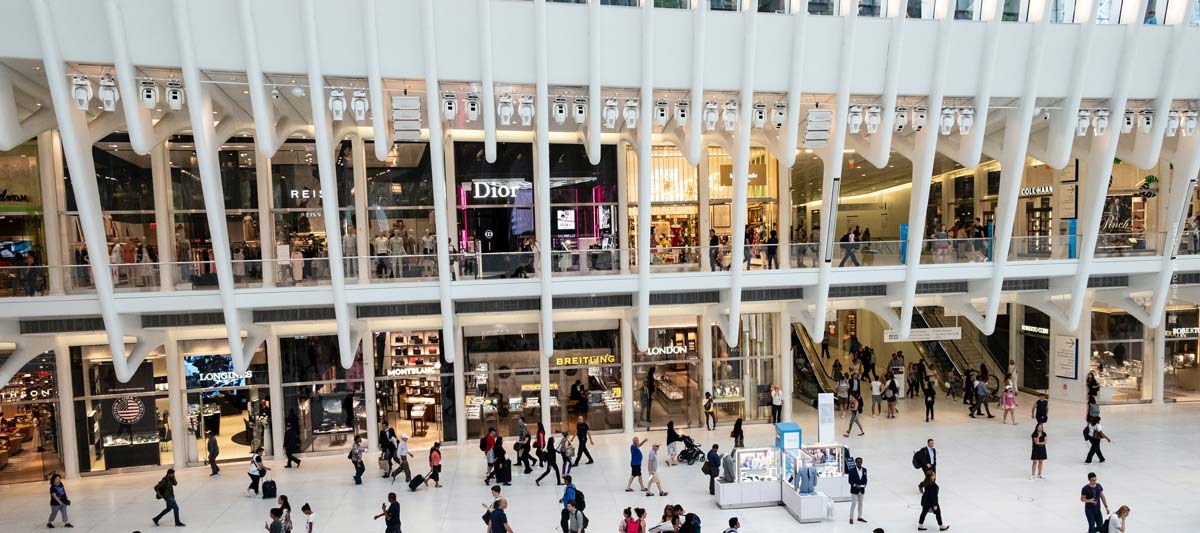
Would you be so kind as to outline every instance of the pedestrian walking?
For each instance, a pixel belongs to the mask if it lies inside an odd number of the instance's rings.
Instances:
[[[934,419],[934,408],[937,392],[932,379],[925,382],[924,392],[925,414],[925,420],[927,423]]]
[[[546,477],[552,470],[555,475],[557,485],[562,485],[559,468],[556,461],[560,454],[555,450],[555,440],[553,436],[548,439],[548,450],[545,454],[545,470],[535,481],[535,485],[540,486],[540,481]]]
[[[362,457],[364,449],[361,445],[361,436],[355,436],[350,450],[348,454],[348,458],[352,464],[354,471],[353,479],[356,485],[362,485],[362,476],[365,471],[365,465]]]
[[[291,515],[292,510],[287,496],[280,494],[276,501],[278,508],[281,513],[280,521],[282,525],[282,529],[284,533],[291,533],[293,526]]]
[[[861,266],[855,254],[858,247],[854,233],[848,230],[840,239],[840,245],[843,250],[843,256],[838,266],[843,268],[848,260],[852,262],[854,266]]]
[[[634,515],[634,510],[628,507],[623,510],[623,518],[619,525],[618,529],[619,533],[641,533],[640,525]]]
[[[826,359],[830,358],[829,339],[828,335],[823,335],[821,342],[821,353]]]
[[[570,501],[567,504],[568,533],[583,533],[586,526],[586,519],[582,512],[576,506],[575,501]]]
[[[508,503],[506,498],[500,498],[495,507],[490,514],[490,519],[488,522],[488,533],[513,533],[507,518],[506,511]]]
[[[156,498],[164,500],[165,507],[159,514],[152,518],[153,523],[158,526],[161,518],[169,512],[173,512],[174,523],[176,527],[183,527],[186,525],[180,521],[180,510],[176,501],[174,493],[174,487],[177,486],[177,482],[174,469],[168,469],[166,474],[154,487]]]
[[[729,527],[723,533],[738,533],[741,526],[740,521],[738,517],[731,517],[728,521]]]
[[[783,399],[783,395],[781,390],[777,385],[772,385],[771,390],[771,394],[772,402],[771,406],[772,412],[772,423],[779,423],[782,421]]]
[[[1088,482],[1081,490],[1081,495],[1080,500],[1084,505],[1085,516],[1088,526],[1087,533],[1102,533],[1103,517],[1109,512],[1109,508],[1103,486],[1097,482],[1097,475],[1093,472],[1089,472],[1087,476]],[[1101,504],[1104,509],[1104,514],[1101,513]]]
[[[882,414],[882,384],[877,376],[874,376],[870,384],[872,401],[871,408],[871,416],[875,418],[878,414]]]
[[[441,463],[442,457],[440,449],[441,442],[434,441],[429,453],[429,465],[430,469],[427,477],[424,482],[426,486],[430,480],[435,483],[435,488],[441,488],[440,481],[440,473],[442,469]]]
[[[711,430],[715,429],[717,421],[715,411],[715,405],[711,392],[705,392],[705,398],[703,406],[703,410],[705,415],[706,430]]]
[[[1047,436],[1042,423],[1038,423],[1031,435],[1032,444],[1031,461],[1031,474],[1030,479],[1038,478],[1044,479],[1042,474],[1044,461],[1047,459],[1047,453],[1046,444]]]
[[[259,493],[259,487],[260,481],[270,469],[263,464],[262,455],[263,451],[263,447],[258,447],[252,453],[248,467],[248,475],[251,481],[246,490],[246,496],[257,496]]]
[[[887,413],[886,418],[891,419],[896,418],[896,407],[898,388],[894,380],[889,379],[886,387],[883,392],[883,396],[887,404]]]
[[[481,452],[484,452],[486,462],[485,479],[484,481],[486,485],[489,479],[493,476],[493,471],[495,464],[495,450],[498,437],[497,430],[493,427],[489,427],[487,432],[481,438],[479,443]]]
[[[532,472],[532,468],[531,463],[537,462],[530,453],[532,447],[533,435],[526,430],[523,417],[521,417],[519,426],[518,441],[515,446],[517,453],[517,462],[523,466],[523,473],[528,474]]]
[[[674,421],[670,419],[667,424],[667,433],[666,437],[668,456],[666,463],[669,467],[677,462],[678,444],[682,442],[682,438],[675,428]]]
[[[985,410],[987,414],[987,418],[995,418],[990,412],[988,400],[989,393],[986,379],[981,375],[976,377],[973,388],[975,397],[975,402],[973,406],[973,410],[970,416],[974,418],[982,415]]]
[[[219,474],[220,469],[216,461],[219,451],[219,446],[215,436],[212,430],[206,430],[207,442],[206,441],[207,450],[207,460],[211,471],[210,476],[214,476]]]
[[[836,385],[836,392],[837,406],[841,414],[840,413],[841,418],[845,418],[847,416],[849,392],[849,381],[847,376],[843,375],[838,381]]]
[[[302,533],[316,533],[315,527],[317,522],[316,517],[309,503],[303,503],[301,510],[305,518],[305,524]]]
[[[568,432],[565,430],[561,433],[557,452],[562,460],[563,464],[561,466],[563,475],[570,474],[573,467],[573,458],[575,451],[573,444],[574,440]]]
[[[264,524],[264,529],[269,533],[284,533],[282,518],[282,510],[278,508],[269,508],[269,521]]]
[[[743,420],[742,418],[737,418],[731,431],[730,436],[734,440],[733,448],[739,448],[744,447],[744,432],[742,428]]]
[[[569,514],[574,505],[577,491],[571,475],[564,476],[565,486],[563,494],[559,501],[562,505],[562,510],[560,514],[560,527],[564,533],[569,533]]]
[[[493,460],[492,468],[484,480],[485,485],[490,483],[491,479],[496,479],[506,485],[510,482],[502,481],[501,476],[504,471],[508,461],[505,450],[503,446],[503,438],[497,436],[492,450]]]
[[[538,422],[534,444],[536,451],[536,456],[538,460],[538,467],[542,467],[545,463],[547,458],[546,432],[544,426],[541,422]]]
[[[1127,524],[1127,518],[1130,512],[1130,507],[1123,505],[1114,513],[1112,513],[1106,521],[1108,528],[1102,533],[1125,533]]]
[[[855,521],[854,514],[857,507],[858,515],[857,521],[865,523],[867,521],[862,517],[863,512],[865,492],[865,488],[868,482],[868,471],[862,466],[863,462],[861,457],[854,458],[854,466],[849,469],[849,478],[851,497],[851,504],[849,516],[849,523],[854,525]]]
[[[374,516],[374,519],[384,518],[385,522],[385,533],[401,533],[400,508],[395,492],[390,492],[387,497],[387,501],[381,505],[381,513]]]
[[[286,468],[292,468],[293,461],[298,469],[302,461],[294,455],[301,450],[301,443],[298,428],[294,425],[289,424],[285,431],[283,446],[287,460]]]
[[[1102,439],[1112,443],[1111,439],[1105,434],[1100,423],[1100,418],[1097,417],[1085,427],[1084,434],[1085,438],[1090,444],[1085,463],[1090,465],[1094,456],[1098,456],[1100,463],[1105,463],[1105,458],[1101,450],[1100,444]]]
[[[917,530],[928,530],[924,525],[925,518],[931,512],[933,513],[939,526],[939,530],[945,530],[949,529],[949,525],[944,524],[939,499],[939,487],[936,482],[937,475],[935,471],[929,471],[925,480],[921,486],[921,511]]]
[[[578,466],[581,459],[586,455],[588,460],[586,464],[592,464],[594,461],[588,449],[589,444],[595,445],[590,433],[590,427],[585,421],[584,416],[577,416],[576,435],[579,445],[578,452],[574,461],[574,466]]]
[[[411,471],[409,463],[409,458],[414,456],[408,448],[407,442],[409,438],[409,434],[401,434],[399,439],[395,445],[395,456],[399,462],[399,466],[391,472],[391,477],[394,481],[402,470],[405,476],[405,482],[411,481]]]
[[[1096,396],[1089,396],[1086,408],[1085,420],[1090,421],[1100,418],[1100,408]]]
[[[1004,423],[1011,418],[1012,425],[1017,425],[1015,414],[1015,407],[1017,407],[1016,394],[1011,385],[1006,385],[1005,390],[1002,396],[1001,401],[1003,412],[1002,423]]]
[[[658,471],[658,455],[659,445],[657,442],[652,445],[646,461],[647,472],[649,477],[646,483],[646,496],[653,496],[654,492],[650,489],[657,485],[659,496],[666,496],[669,494],[663,490],[661,480],[657,473]]]
[[[850,419],[844,437],[850,437],[850,430],[857,424],[859,431],[859,436],[865,435],[860,419],[861,411],[861,402],[858,397],[852,396],[849,399],[849,406],[848,410],[850,414]]]
[[[627,483],[626,492],[633,492],[632,485],[633,480],[637,479],[641,491],[646,492],[647,490],[642,478],[642,470],[643,454],[640,447],[646,443],[645,439],[639,440],[636,436],[632,438],[630,449],[631,459],[631,474]]]
[[[710,495],[715,495],[715,481],[720,472],[721,457],[718,451],[719,445],[714,443],[706,456],[705,466],[707,467],[707,474],[709,477],[709,485]]]
[[[51,475],[49,488],[50,498],[50,506],[51,510],[47,524],[47,528],[54,528],[53,522],[60,513],[63,527],[70,528],[74,527],[70,522],[68,515],[68,508],[70,505],[70,501],[66,493],[66,489],[62,482],[62,475],[55,473]]]
[[[382,477],[389,477],[392,467],[392,463],[395,459],[394,448],[394,443],[396,440],[394,430],[390,428],[387,420],[380,421],[381,427],[379,432],[378,441],[381,455],[380,460],[380,466],[383,473]]]
[[[483,521],[488,525],[488,529],[490,532],[490,524],[494,511],[500,508],[502,499],[501,494],[502,488],[498,485],[493,485],[490,490],[491,495],[494,500],[490,503],[483,503],[480,505],[484,508]]]

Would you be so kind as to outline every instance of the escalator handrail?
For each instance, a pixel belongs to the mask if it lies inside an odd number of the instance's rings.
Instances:
[[[836,383],[828,373],[824,365],[819,361],[820,355],[806,329],[801,326],[793,325],[794,330],[803,345],[802,348],[809,358],[809,365],[814,368],[814,372],[819,374],[818,381],[818,385],[823,391],[830,392],[836,390]],[[813,358],[818,359],[814,364]]]
[[[958,357],[957,362],[955,359],[942,341],[927,341],[931,344],[936,344],[946,356],[947,359],[954,368],[958,375],[962,375],[963,370],[966,366],[965,355],[964,357],[959,349],[955,345],[954,349]],[[926,327],[930,327],[930,323],[918,307],[916,312],[913,316],[921,321]],[[923,349],[928,350],[928,348],[921,346],[925,343],[915,343],[919,349]]]
[[[979,342],[978,346],[981,352],[988,360],[983,363],[992,363],[992,367],[999,369],[1005,368],[996,357],[990,348],[984,342]],[[955,350],[959,355],[964,367],[967,366],[965,356],[963,356],[961,351],[955,344]],[[939,319],[938,323],[939,327],[945,326]],[[928,325],[928,320],[921,314],[922,318]],[[975,342],[971,340],[966,340],[966,342]],[[919,310],[915,315],[920,314]],[[959,368],[960,374],[962,369]]]

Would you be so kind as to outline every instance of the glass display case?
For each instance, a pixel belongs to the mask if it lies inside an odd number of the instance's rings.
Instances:
[[[816,491],[826,494],[836,502],[848,501],[850,497],[848,481],[845,479],[846,471],[845,465],[847,460],[845,447],[838,443],[814,443],[802,447],[801,450],[812,458],[816,476]]]
[[[744,448],[734,450],[735,468],[735,478],[737,483],[742,483],[760,481],[775,481],[781,478],[779,459],[780,450],[770,448]]]
[[[745,448],[734,450],[732,454],[734,479],[731,483],[723,480],[718,483],[718,506],[724,509],[769,506],[778,505],[781,500],[782,484],[781,451],[773,448]]]
[[[796,520],[803,523],[815,522],[832,519],[832,511],[833,499],[816,488],[819,481],[816,459],[803,450],[789,449],[782,452],[785,486],[782,487],[781,501],[785,507]]]

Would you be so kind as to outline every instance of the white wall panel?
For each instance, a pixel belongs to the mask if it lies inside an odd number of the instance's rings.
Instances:
[[[995,55],[995,73],[992,77],[992,96],[999,98],[1019,97],[1021,93],[1025,69],[1025,64],[1034,28],[1033,24],[1011,23],[1001,23],[998,28],[999,32],[997,51]]]
[[[905,25],[904,52],[900,62],[900,74],[898,82],[898,94],[902,95],[921,94],[927,94],[934,67],[933,61],[934,51],[938,38],[936,21],[928,20],[911,20]]]
[[[586,5],[548,3],[546,7],[547,23],[547,41],[555,44],[547,47],[548,81],[549,85],[583,85],[578,82],[588,78],[588,47],[589,31],[588,10]]]
[[[693,26],[693,13],[688,10],[662,9],[654,12],[655,28],[655,38],[657,58],[654,83],[656,88],[667,89],[686,90],[690,88],[692,79],[692,63],[694,51],[691,46]]]
[[[320,59],[325,76],[332,77],[365,77],[366,65],[362,34],[364,25],[362,21],[363,13],[361,1],[344,0],[339,2],[315,2],[314,9],[318,31],[320,35]],[[239,49],[235,48],[229,53],[238,58],[243,57]],[[391,27],[385,20],[382,28]],[[228,17],[223,17],[224,22],[228,23]]]
[[[855,34],[854,63],[851,77],[852,93],[857,94],[882,94],[887,66],[887,61],[892,25],[891,20],[873,17],[861,17],[856,23],[858,27]]]
[[[481,77],[480,34],[478,30],[479,16],[475,2],[468,0],[439,0],[434,2],[438,15],[435,21],[437,28],[437,54],[439,58],[439,77],[443,80],[478,82]],[[402,33],[407,33],[417,41],[421,32],[406,29],[415,27],[416,19],[410,24],[380,18],[379,23],[381,46],[389,50],[389,54],[409,57],[421,63],[421,43],[417,43],[418,49],[410,52],[398,47],[394,48],[390,40]],[[501,28],[493,26],[493,39],[510,39],[510,35]],[[418,10],[412,10],[412,16],[420,15]],[[423,74],[413,74],[412,78],[421,78]],[[381,10],[383,4],[393,2],[379,1]]]
[[[975,96],[980,74],[980,62],[981,52],[984,47],[986,35],[986,23],[980,22],[971,22],[962,24],[955,24],[951,26],[949,40],[952,45],[949,50],[948,65],[945,92],[945,97],[971,97]]]
[[[533,46],[533,2],[495,2],[492,6],[494,46],[493,53],[495,79],[497,83],[510,83],[533,84],[536,76],[535,53]],[[441,57],[448,59],[455,56],[444,53]]]
[[[380,66],[382,77],[406,79],[423,78],[423,46],[419,26],[421,20],[419,2],[402,2],[378,1],[377,8],[380,40]],[[474,9],[468,9],[464,6],[456,6],[455,9],[439,8],[439,12],[466,13],[471,14],[459,16],[462,20],[461,28],[457,34],[475,33],[475,24]],[[457,58],[469,54],[477,56],[478,48],[470,48],[461,43],[457,47],[439,49],[439,56],[445,58]],[[462,0],[442,0],[447,5],[462,4]],[[358,38],[357,34],[350,38]]]

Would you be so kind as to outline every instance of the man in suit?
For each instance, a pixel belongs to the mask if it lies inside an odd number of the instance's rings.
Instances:
[[[927,439],[927,446],[920,451],[920,455],[921,463],[923,464],[922,469],[924,475],[923,479],[928,476],[929,472],[936,472],[938,456],[933,439]]]
[[[855,521],[854,515],[856,507],[858,511],[858,516],[857,521],[862,522],[867,522],[862,517],[865,488],[868,482],[868,471],[862,466],[863,462],[861,457],[854,458],[854,466],[849,469],[849,478],[851,497],[851,504],[849,518],[849,523],[853,525]]]

